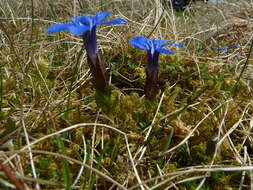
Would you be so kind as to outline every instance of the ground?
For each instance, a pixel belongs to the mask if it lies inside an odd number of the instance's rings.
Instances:
[[[108,1],[99,0],[11,1],[0,1],[0,161],[0,189],[16,188],[46,189],[183,189],[253,189],[253,137],[252,133],[253,123],[253,63],[251,54],[253,23],[253,3],[249,0],[240,1],[228,0],[219,4],[197,2],[189,5],[184,12],[176,12],[168,8],[163,1],[112,0]],[[117,26],[98,26],[97,31],[98,43],[110,75],[112,110],[106,111],[96,104],[95,93],[88,66],[81,36],[75,36],[66,31],[48,35],[45,31],[51,24],[69,22],[67,19],[77,14],[85,14],[110,11],[110,19],[119,17],[127,21],[127,25]],[[167,46],[175,54],[171,55],[161,54],[159,58],[159,93],[152,102],[145,98],[144,88],[145,84],[146,52],[132,47],[129,42],[131,38],[141,35],[150,38],[168,39],[168,42],[182,44],[183,48]]]

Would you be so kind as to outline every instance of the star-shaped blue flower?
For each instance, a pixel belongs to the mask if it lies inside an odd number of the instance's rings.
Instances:
[[[155,52],[159,53],[170,54],[174,54],[174,53],[166,49],[163,48],[166,46],[171,45],[175,45],[179,47],[183,47],[184,46],[179,44],[173,43],[163,43],[167,41],[167,39],[158,40],[154,39],[150,40],[145,37],[141,36],[137,36],[137,37],[131,39],[130,42],[133,46],[137,48],[142,50],[146,50],[152,55],[154,55]]]
[[[89,16],[83,15],[77,16],[76,15],[74,19],[70,18],[71,23],[59,24],[53,24],[44,32],[48,33],[52,33],[64,31],[68,31],[72,34],[77,35],[81,34],[83,37],[85,47],[87,54],[87,58],[88,62],[93,78],[95,86],[97,90],[104,91],[108,82],[108,78],[105,65],[104,63],[102,54],[99,52],[97,44],[96,33],[96,27],[99,25],[108,25],[125,24],[126,22],[125,20],[118,18],[108,21],[104,21],[110,13],[108,12],[104,12],[102,13],[96,13],[94,16],[90,14]]]
[[[216,51],[227,51],[228,49],[232,49],[238,47],[239,44],[237,43],[233,44],[235,45],[228,46],[224,46],[220,48],[216,48]]]
[[[68,31],[72,34],[77,35],[82,34],[85,41],[85,46],[88,56],[94,61],[95,61],[97,52],[98,52],[96,36],[96,29],[97,25],[110,25],[110,24],[114,25],[121,24],[125,24],[126,22],[125,20],[118,18],[108,21],[102,21],[107,18],[110,13],[108,12],[104,12],[102,13],[97,13],[93,16],[90,14],[89,16],[83,15],[77,16],[76,15],[74,19],[70,18],[71,24],[54,24],[49,27],[45,32],[48,33],[52,33],[64,31]]]
[[[142,50],[146,50],[148,55],[148,67],[157,67],[158,70],[158,58],[160,53],[169,54],[175,54],[171,51],[163,48],[169,45],[175,45],[179,47],[183,47],[184,46],[179,44],[173,43],[163,43],[167,41],[167,39],[158,40],[154,39],[150,40],[145,37],[141,36],[139,36],[132,38],[130,41],[131,44],[135,47]]]
[[[102,21],[107,18],[110,13],[109,12],[106,12],[102,13],[96,13],[94,17],[90,14],[89,16],[83,15],[79,16],[75,16],[75,18],[74,19],[70,18],[71,24],[54,24],[49,27],[45,32],[48,33],[52,33],[64,31],[68,30],[70,33],[75,35],[82,34],[89,31],[91,32],[93,28],[97,26],[97,25],[112,24],[125,24],[126,22],[125,20],[118,18],[114,19],[110,21]]]
[[[150,40],[145,37],[141,36],[131,38],[130,42],[133,46],[139,49],[148,51],[147,52],[148,58],[148,65],[146,71],[146,75],[147,75],[146,79],[145,92],[147,98],[152,100],[155,96],[158,90],[158,61],[159,55],[160,53],[169,54],[174,54],[173,52],[164,48],[165,47],[169,45],[175,45],[179,47],[183,47],[184,46],[179,44],[173,43],[164,43],[168,40],[167,39],[163,39],[159,40],[154,39]]]

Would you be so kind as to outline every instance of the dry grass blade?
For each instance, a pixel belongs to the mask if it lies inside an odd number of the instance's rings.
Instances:
[[[62,189],[66,186],[70,189],[212,189],[214,185],[218,189],[253,189],[253,170],[252,166],[253,148],[253,101],[253,63],[251,50],[252,46],[253,10],[253,0],[225,0],[221,3],[204,2],[200,0],[192,1],[182,13],[170,8],[168,0],[132,0],[128,1],[118,0],[78,0],[72,1],[64,0],[44,1],[34,0],[26,1],[0,0],[0,158],[4,166],[8,166],[14,177],[29,184],[31,189]],[[128,23],[122,26],[104,25],[97,26],[97,34],[98,49],[103,55],[107,70],[110,74],[111,100],[110,104],[112,108],[109,114],[99,110],[95,100],[95,90],[91,80],[91,73],[87,64],[87,56],[83,47],[83,38],[78,35],[72,35],[67,31],[52,34],[44,33],[51,24],[72,23],[69,19],[81,14],[90,15],[99,12],[111,12],[105,22],[117,18],[125,19]],[[167,39],[167,43],[178,43],[184,45],[183,49],[173,46],[163,47],[175,53],[170,55],[159,54],[159,98],[148,104],[144,95],[147,61],[146,52],[134,48],[128,41],[137,36],[144,36],[150,39]],[[15,188],[15,183],[1,171],[0,189]],[[60,150],[56,140],[60,137],[65,151]],[[61,163],[65,159],[67,165],[63,171]]]
[[[202,122],[206,119],[212,114],[214,114],[214,111],[218,110],[223,104],[220,105],[215,108],[215,109],[210,112],[197,124],[187,136],[185,139],[176,146],[170,149],[163,154],[167,154],[171,152],[179,147],[187,141],[193,134],[197,129]],[[224,103],[224,104],[231,101],[231,99],[225,102]]]
[[[88,165],[77,160],[60,154],[51,152],[36,150],[34,150],[30,151],[34,153],[41,154],[51,155],[53,156],[62,158],[75,163],[83,166],[94,172],[100,176],[106,179],[116,185],[123,190],[126,190],[126,188],[124,187],[116,181],[111,178],[108,176],[104,174],[98,170],[94,168],[93,168]],[[28,152],[26,151],[22,151],[23,150],[19,151],[13,151],[5,152],[5,154],[23,154]],[[2,154],[1,152],[0,154]]]

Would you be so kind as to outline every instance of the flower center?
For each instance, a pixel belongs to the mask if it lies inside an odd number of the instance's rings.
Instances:
[[[78,24],[81,26],[83,26],[82,22],[78,21]]]
[[[91,32],[93,25],[93,21],[91,13],[90,16],[88,20],[89,20],[89,25],[90,27],[89,26]]]
[[[151,54],[153,55],[155,51],[154,45],[152,40],[150,44],[151,46]]]

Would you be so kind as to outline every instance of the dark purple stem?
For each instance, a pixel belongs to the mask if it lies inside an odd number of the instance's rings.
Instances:
[[[93,81],[94,84],[96,89],[102,92],[105,92],[108,81],[108,75],[106,71],[106,67],[104,63],[104,60],[102,55],[99,51],[97,46],[96,33],[96,27],[93,27],[91,31],[83,34],[84,44],[85,42],[85,47],[87,54],[87,61],[92,75]]]
[[[148,66],[146,70],[146,79],[145,90],[145,94],[147,98],[147,99],[152,100],[155,98],[158,92],[158,62],[159,52],[156,52],[152,55],[150,51],[148,53]]]

